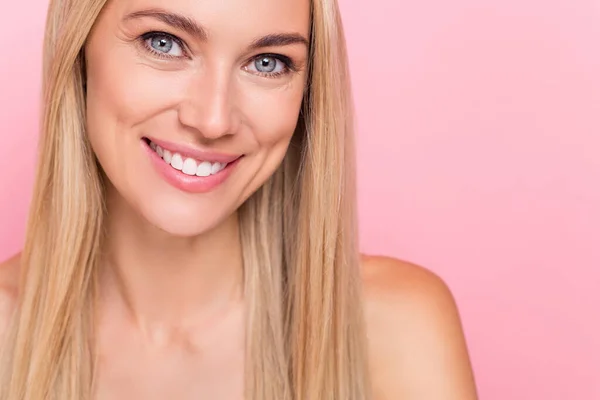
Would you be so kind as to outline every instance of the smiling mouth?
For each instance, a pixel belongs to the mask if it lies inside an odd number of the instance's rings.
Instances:
[[[193,176],[206,177],[217,174],[225,168],[226,168],[229,163],[215,162],[204,160],[200,160],[183,156],[181,154],[164,149],[149,139],[145,138],[144,140],[153,151],[169,165],[174,169],[180,171],[186,175]]]

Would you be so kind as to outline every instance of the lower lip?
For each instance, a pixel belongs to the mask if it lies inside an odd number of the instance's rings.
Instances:
[[[178,189],[190,193],[206,193],[212,191],[224,182],[231,174],[241,157],[230,163],[223,169],[216,174],[205,177],[194,176],[188,175],[174,168],[163,160],[149,145],[146,141],[142,140],[142,145],[148,154],[152,164],[157,171],[169,184]]]

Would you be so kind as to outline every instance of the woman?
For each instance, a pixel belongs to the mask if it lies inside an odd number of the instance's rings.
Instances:
[[[335,0],[229,0],[225,1],[151,0],[52,0],[49,11],[45,47],[43,131],[39,164],[25,248],[21,254],[4,263],[1,269],[3,353],[0,392],[1,400],[33,399],[329,399],[476,399],[474,384],[457,312],[446,286],[428,271],[393,259],[357,256],[351,106],[344,40]]]

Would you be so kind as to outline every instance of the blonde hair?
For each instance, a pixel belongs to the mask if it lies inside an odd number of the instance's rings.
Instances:
[[[308,399],[361,400],[370,398],[361,298],[356,226],[353,140],[353,118],[345,42],[336,0],[312,0],[311,61],[308,84],[296,132],[284,161],[272,178],[243,204],[239,213],[245,275],[245,297],[247,305],[246,398],[256,400],[303,400]],[[18,308],[10,328],[0,376],[0,400],[79,400],[91,398],[94,384],[94,309],[98,256],[102,243],[104,196],[101,173],[85,133],[85,76],[84,43],[107,0],[52,0],[49,9],[45,40],[42,132],[36,182],[23,254]]]

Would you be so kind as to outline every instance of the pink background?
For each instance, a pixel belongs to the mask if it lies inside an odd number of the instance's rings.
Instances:
[[[409,1],[381,0],[363,1],[341,0],[348,36],[358,114],[360,198],[362,246],[366,252],[389,254],[430,267],[448,282],[460,306],[482,400],[599,400],[600,392],[600,3],[592,0],[431,0]],[[40,53],[46,0],[14,1],[4,2],[0,16],[0,133],[2,140],[0,170],[0,260],[21,247],[31,187],[37,130]]]

